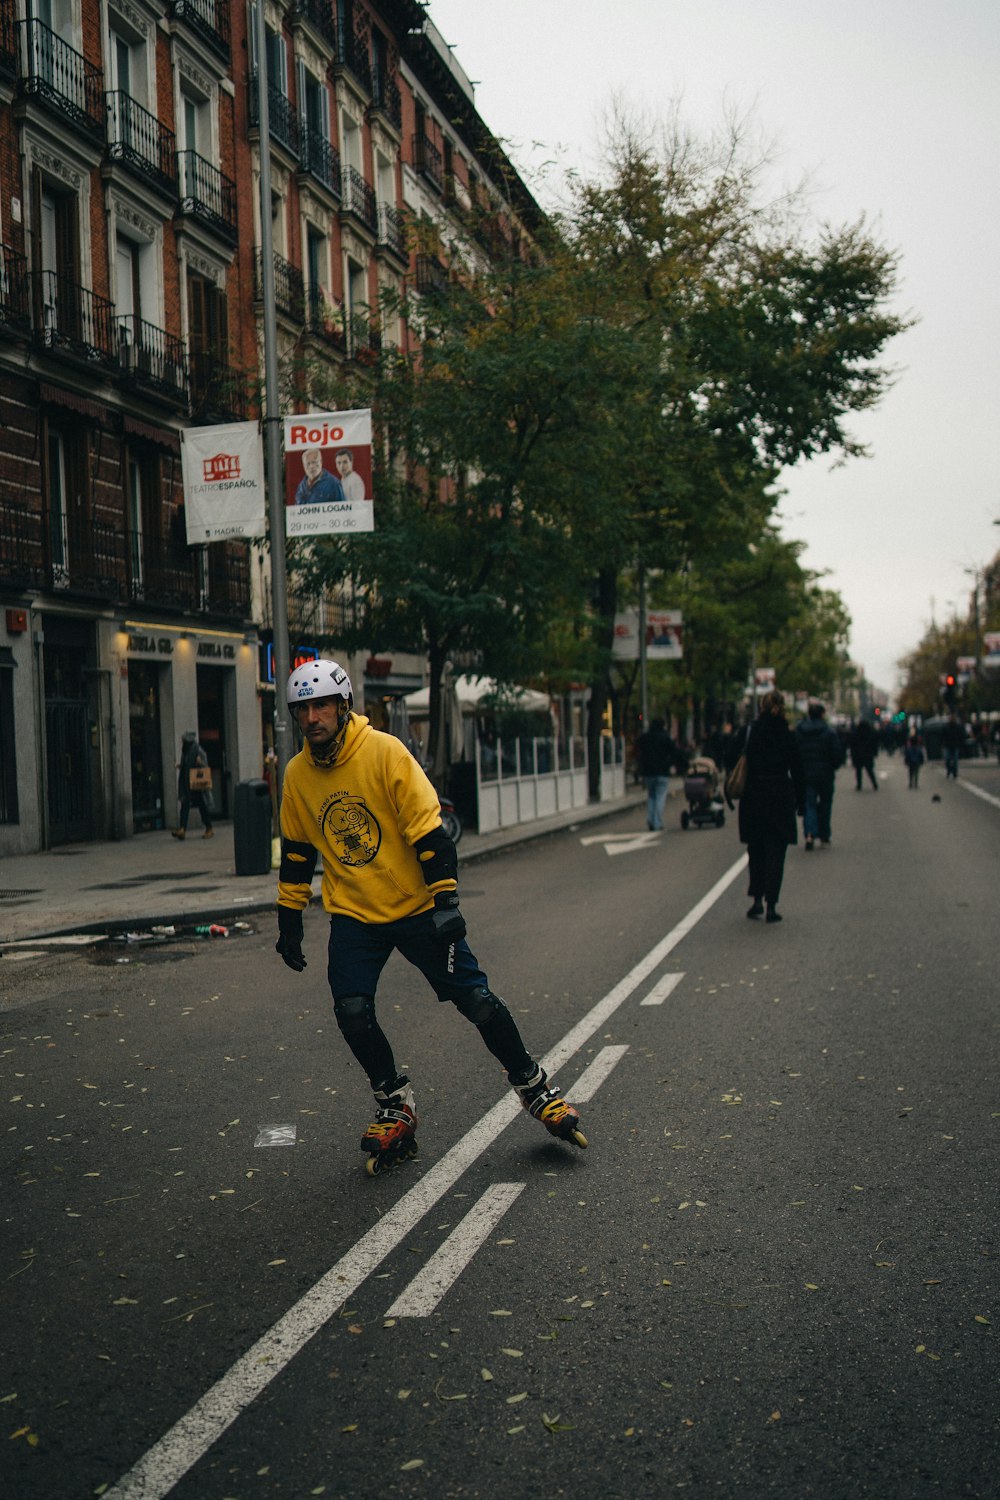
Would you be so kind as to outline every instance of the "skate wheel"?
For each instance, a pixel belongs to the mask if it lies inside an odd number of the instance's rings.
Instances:
[[[577,1128],[571,1131],[568,1138],[581,1149],[586,1149],[589,1145],[586,1137],[581,1130]]]

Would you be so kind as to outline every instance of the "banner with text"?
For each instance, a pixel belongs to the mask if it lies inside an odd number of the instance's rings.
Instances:
[[[286,535],[292,537],[348,532],[370,532],[374,530],[372,486],[371,409],[357,409],[348,411],[316,413],[287,417],[284,422]]]
[[[182,470],[185,505],[186,538],[189,546],[230,538],[263,536],[266,530],[266,499],[262,444],[257,421],[182,429]]]

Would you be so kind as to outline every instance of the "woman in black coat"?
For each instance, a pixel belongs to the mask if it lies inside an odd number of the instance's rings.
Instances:
[[[783,694],[774,690],[764,696],[757,719],[748,729],[737,753],[745,752],[747,759],[747,780],[739,805],[739,837],[748,847],[750,908],[746,916],[756,919],[766,913],[766,922],[780,922],[777,904],[781,888],[787,845],[797,843],[797,818],[804,814],[805,785],[798,745],[786,719]]]

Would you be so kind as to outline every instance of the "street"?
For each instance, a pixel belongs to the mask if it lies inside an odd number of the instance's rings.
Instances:
[[[930,765],[912,792],[900,757],[879,757],[880,791],[855,792],[850,771],[838,774],[830,850],[789,849],[779,927],[749,921],[736,823],[682,832],[672,798],[663,835],[647,836],[643,808],[507,851],[459,873],[470,943],[534,1049],[579,1107],[590,1149],[571,1150],[520,1111],[476,1032],[396,956],[382,976],[378,1009],[417,1094],[419,1159],[369,1181],[357,1140],[371,1115],[371,1093],[336,1030],[325,980],[325,918],[314,906],[305,918],[306,973],[295,976],[276,958],[270,918],[220,943],[168,945],[119,964],[120,947],[4,967],[0,997],[3,1170],[0,1490],[12,1499],[275,1500],[286,1497],[664,1496],[993,1497],[1000,1460],[995,1259],[998,1204],[997,917],[1000,769],[963,764],[959,787]]]

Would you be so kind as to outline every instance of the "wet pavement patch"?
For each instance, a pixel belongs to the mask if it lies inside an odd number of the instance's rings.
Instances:
[[[156,926],[111,934],[97,941],[85,954],[90,962],[99,965],[138,963],[177,962],[189,957],[200,947],[207,943],[238,939],[253,934],[257,929],[249,922],[239,920],[231,923],[208,923]]]

